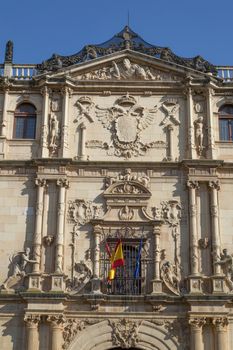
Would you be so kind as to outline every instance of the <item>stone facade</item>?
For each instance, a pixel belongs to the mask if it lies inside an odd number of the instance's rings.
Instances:
[[[70,57],[54,56],[37,67],[37,73],[32,77],[12,73],[13,43],[7,44],[3,75],[0,79],[0,120],[1,124],[0,147],[0,279],[1,285],[0,300],[1,350],[59,350],[155,349],[162,350],[230,350],[233,342],[233,242],[230,234],[233,227],[233,142],[221,140],[219,126],[219,107],[233,104],[232,83],[224,81],[215,75],[215,68],[201,57],[183,61],[169,49],[144,46],[142,39],[126,27],[118,36],[101,51],[100,47],[88,46],[78,54]],[[107,280],[109,263],[106,252],[106,241],[114,245],[119,237],[138,258],[141,241],[140,278],[137,283],[126,278],[121,289],[113,289]],[[36,111],[35,138],[18,137],[16,129],[20,127],[17,118],[21,117],[25,128],[29,128],[24,116],[17,112],[21,105],[33,105]]]

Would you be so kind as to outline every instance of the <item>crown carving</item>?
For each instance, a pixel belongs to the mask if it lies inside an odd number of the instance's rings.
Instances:
[[[135,105],[136,103],[136,99],[132,96],[128,94],[127,94],[125,95],[124,95],[118,99],[117,98],[117,102],[116,100],[117,104],[122,105]]]

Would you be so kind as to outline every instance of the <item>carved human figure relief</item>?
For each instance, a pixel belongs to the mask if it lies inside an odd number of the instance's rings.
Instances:
[[[221,253],[220,257],[217,257],[218,260],[214,262],[217,264],[221,266],[222,268],[222,270],[226,278],[226,282],[231,292],[233,289],[233,254],[229,254],[227,249],[223,249],[222,253]]]
[[[6,289],[6,290],[10,289],[16,284],[25,276],[27,272],[26,269],[28,264],[36,263],[36,260],[30,259],[30,249],[28,246],[25,250],[25,251],[14,254],[11,258],[10,256],[10,261],[12,268],[12,273],[6,280],[1,287],[1,289]]]
[[[199,116],[194,122],[195,132],[195,137],[196,147],[198,155],[202,155],[203,149],[204,149],[203,140],[204,137],[203,132],[203,116]]]
[[[120,209],[119,214],[119,218],[120,220],[124,220],[129,221],[127,220],[132,220],[134,216],[134,212],[133,209],[126,205],[126,206]]]
[[[114,147],[114,155],[121,157],[129,158],[133,156],[137,156],[145,154],[148,149],[153,147],[153,143],[142,143],[141,138],[141,132],[154,123],[156,114],[158,109],[156,105],[153,109],[148,109],[137,104],[135,98],[127,94],[116,100],[112,108],[107,108],[96,106],[96,115],[106,129],[110,130],[112,138],[112,142],[109,146],[109,150]]]
[[[49,148],[51,149],[52,153],[54,153],[58,147],[59,131],[59,120],[58,122],[57,117],[53,112],[50,116],[49,127]]]
[[[180,280],[178,276],[177,266],[171,262],[166,259],[166,251],[164,248],[161,252],[160,272],[162,281],[163,281],[167,288],[175,294],[178,295],[180,294],[180,289],[179,284],[180,286]]]

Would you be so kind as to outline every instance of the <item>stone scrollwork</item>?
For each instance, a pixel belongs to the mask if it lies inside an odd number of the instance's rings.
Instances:
[[[96,204],[91,201],[89,201],[82,199],[77,199],[77,200],[69,202],[69,210],[68,208],[70,219],[77,224],[82,225],[84,225],[91,221],[90,220],[99,218],[104,215],[102,214],[104,213],[103,209],[103,205],[99,204]]]
[[[25,251],[17,253],[10,257],[10,261],[12,268],[12,273],[6,280],[1,287],[1,289],[3,289],[7,290],[11,289],[21,281],[27,273],[27,268],[28,264],[31,264],[36,263],[36,260],[30,259],[30,249],[28,246],[25,250]]]
[[[107,108],[96,106],[96,115],[106,129],[110,130],[112,139],[108,153],[110,154],[112,149],[115,156],[129,158],[135,156],[144,155],[148,149],[154,147],[154,143],[143,143],[141,140],[141,132],[155,122],[155,117],[158,110],[157,106],[151,109],[148,109],[137,104],[135,98],[128,94],[126,94],[115,101],[113,107]]]
[[[86,327],[101,322],[100,320],[92,319],[81,319],[83,320],[73,318],[71,319],[67,319],[64,326],[63,331],[63,336],[64,342],[62,346],[62,349],[68,349],[71,343],[74,339],[78,333],[86,329]]]
[[[125,318],[119,321],[113,321],[109,320],[109,325],[111,326],[112,330],[112,341],[115,346],[118,346],[124,349],[128,349],[132,347],[137,347],[138,344],[140,339],[139,336],[139,328],[141,324],[141,323],[133,321],[127,320]]]
[[[28,327],[33,328],[33,327],[37,327],[39,323],[41,320],[41,316],[39,315],[30,314],[26,314],[24,317],[24,320]]]

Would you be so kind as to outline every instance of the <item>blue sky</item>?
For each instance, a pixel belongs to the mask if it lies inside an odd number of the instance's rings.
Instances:
[[[199,54],[214,64],[219,65],[233,65],[233,0],[218,0],[198,0],[194,1],[186,0],[85,0],[7,0],[2,0],[0,11],[1,15],[0,24],[0,61],[3,62],[6,41],[10,39],[14,41],[14,63],[38,63],[48,58],[54,53],[65,55],[73,54],[79,51],[84,45],[104,42],[122,29],[127,23],[127,13],[130,12],[130,27],[150,43],[161,46],[170,47],[178,56],[191,57]]]

